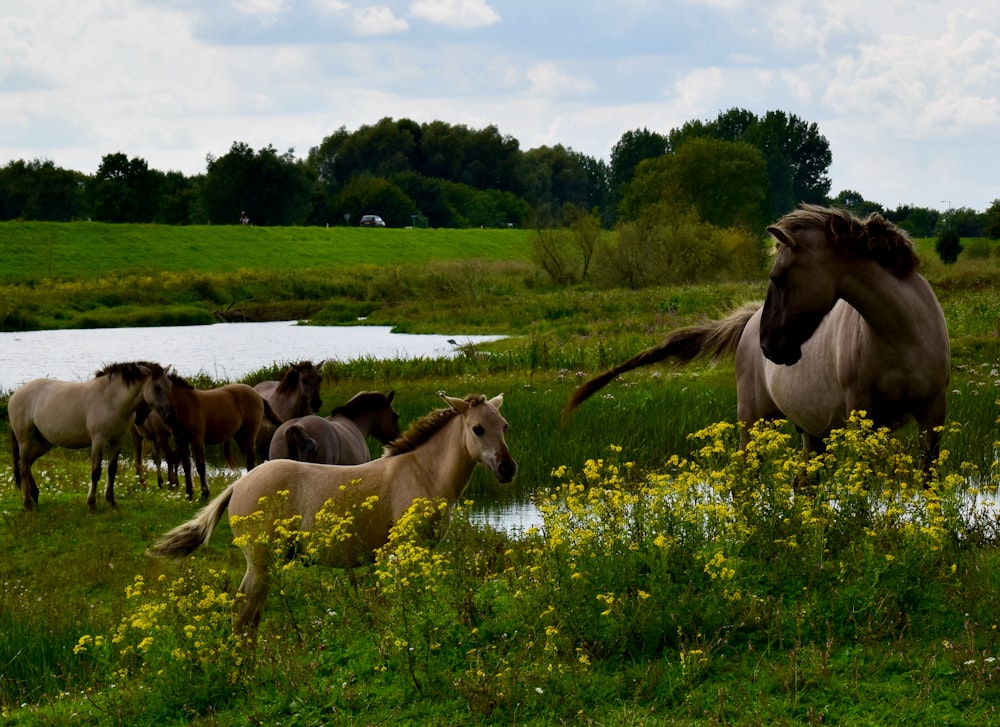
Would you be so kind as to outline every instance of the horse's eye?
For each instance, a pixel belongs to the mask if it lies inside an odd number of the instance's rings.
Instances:
[[[483,435],[485,430],[482,425],[475,424],[472,429],[474,434],[478,437]]]

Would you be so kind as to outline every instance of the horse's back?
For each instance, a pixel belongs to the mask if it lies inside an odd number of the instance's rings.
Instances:
[[[89,447],[91,441],[87,426],[87,406],[91,397],[87,395],[90,389],[85,383],[66,382],[47,378],[40,378],[29,381],[15,391],[8,400],[8,413],[11,429],[20,440],[35,430],[51,444],[71,448]]]

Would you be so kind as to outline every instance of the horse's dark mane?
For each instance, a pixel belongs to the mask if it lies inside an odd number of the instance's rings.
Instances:
[[[386,407],[386,395],[378,391],[364,391],[357,394],[344,404],[333,409],[330,414],[331,417],[341,415],[351,419],[355,419],[365,412],[370,411],[374,409]]]
[[[134,362],[120,362],[107,365],[102,369],[95,372],[95,379],[104,376],[120,375],[126,384],[130,384],[143,379],[146,375],[142,369],[152,370],[155,376],[162,375],[163,369],[159,364],[145,361],[136,361]]]
[[[920,268],[920,260],[908,235],[902,230],[877,213],[872,213],[862,219],[843,209],[822,207],[817,205],[801,204],[799,208],[785,215],[776,222],[775,226],[790,233],[809,228],[819,228],[826,231],[831,245],[845,254],[872,259],[902,278]]]
[[[450,406],[442,409],[434,410],[412,424],[400,437],[386,445],[383,449],[383,457],[393,456],[412,451],[427,441],[455,416],[459,413]],[[463,399],[472,406],[482,405],[486,400],[485,396],[469,394]]]
[[[315,372],[315,367],[311,361],[302,361],[296,364],[291,364],[290,368],[285,372],[279,382],[278,391],[285,392],[293,390],[298,387],[299,379],[303,373],[311,371]]]

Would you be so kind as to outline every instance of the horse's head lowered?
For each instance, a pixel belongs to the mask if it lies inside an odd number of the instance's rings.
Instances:
[[[775,258],[760,323],[760,343],[763,354],[776,364],[794,365],[802,356],[801,348],[810,338],[840,297],[838,285],[845,264],[869,259],[902,277],[914,271],[919,263],[909,239],[904,233],[876,213],[862,221],[845,211],[802,204],[799,209],[783,217],[767,229],[776,242]]]
[[[500,482],[512,481],[518,467],[510,453],[505,440],[505,433],[508,426],[506,420],[498,413],[504,399],[502,394],[488,400],[483,397],[461,399],[447,396],[440,391],[441,398],[462,418],[463,436],[466,448],[471,456],[490,470]]]

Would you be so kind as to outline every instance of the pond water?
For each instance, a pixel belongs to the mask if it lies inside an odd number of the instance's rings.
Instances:
[[[181,376],[204,374],[216,380],[234,380],[273,364],[311,360],[317,363],[322,360],[443,358],[455,355],[457,346],[448,342],[451,338],[460,345],[497,340],[503,336],[460,336],[393,333],[388,326],[302,326],[293,321],[282,322],[226,323],[197,326],[62,330],[0,333],[0,391],[11,391],[32,378],[45,377],[68,381],[82,381],[92,378],[94,372],[113,362],[145,360],[173,366]]]

